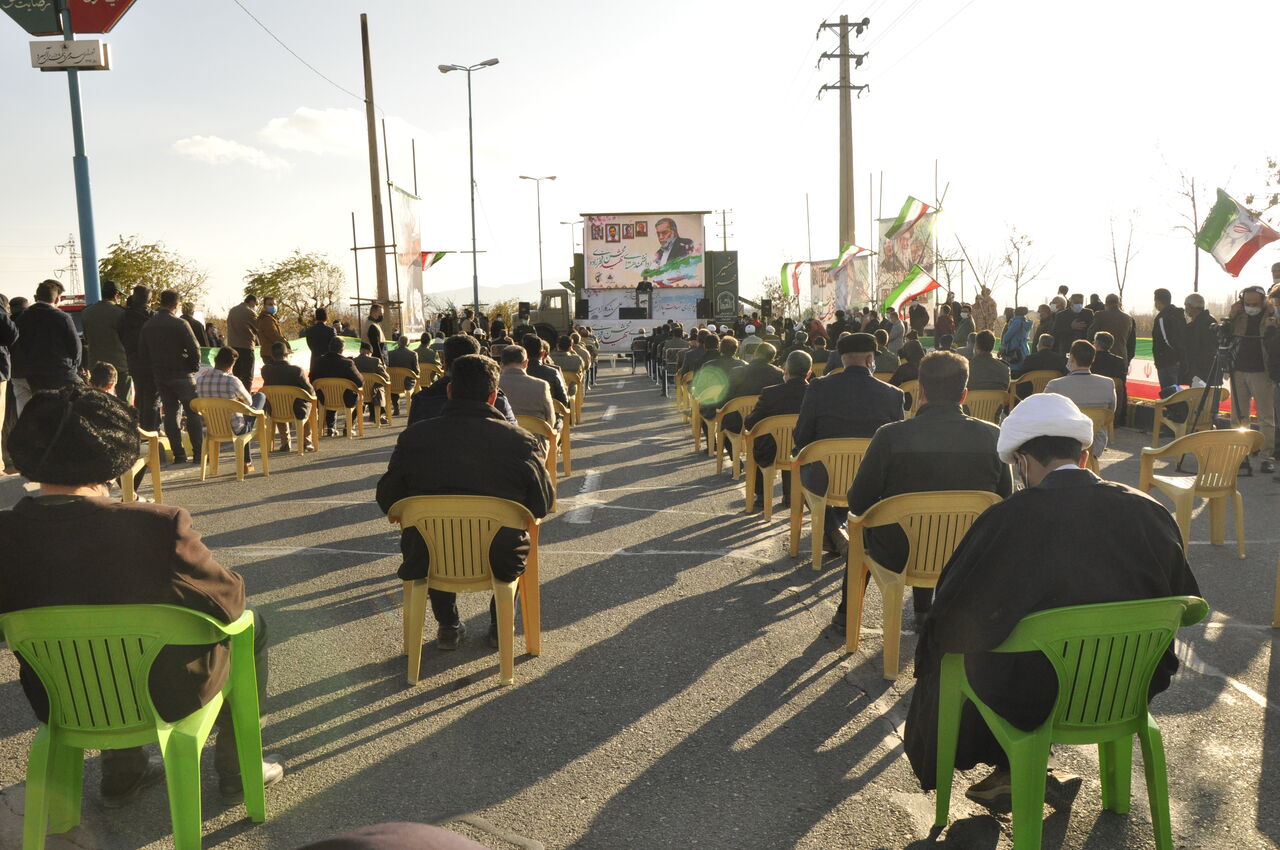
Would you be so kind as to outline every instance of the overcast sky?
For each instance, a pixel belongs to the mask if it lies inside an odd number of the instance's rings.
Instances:
[[[805,196],[809,194],[814,258],[837,251],[837,98],[814,98],[818,85],[836,80],[835,63],[814,69],[819,50],[834,49],[834,36],[813,37],[823,18],[870,16],[871,27],[854,48],[871,54],[855,78],[872,89],[853,105],[859,233],[868,233],[870,213],[892,216],[908,193],[933,201],[935,159],[946,194],[941,230],[944,248],[959,235],[975,260],[998,253],[1010,225],[1031,235],[1048,269],[1022,300],[1036,302],[1062,282],[1087,293],[1113,291],[1107,222],[1134,220],[1137,255],[1130,270],[1128,304],[1147,310],[1152,287],[1190,290],[1193,250],[1179,224],[1178,172],[1196,176],[1206,205],[1218,185],[1238,196],[1263,188],[1265,157],[1280,156],[1280,124],[1269,61],[1280,26],[1280,2],[1249,0],[1221,12],[1192,3],[1030,3],[1011,0],[900,0],[755,2],[410,2],[406,0],[242,0],[275,34],[339,86],[362,92],[358,12],[370,15],[376,97],[388,120],[391,178],[411,189],[410,139],[416,139],[425,246],[439,251],[469,248],[466,81],[435,66],[502,59],[473,77],[481,283],[538,289],[534,187],[518,175],[558,175],[542,189],[546,280],[567,278],[571,221],[582,212],[728,209],[746,293],[784,262],[808,257]],[[220,311],[234,301],[246,269],[298,249],[323,252],[347,271],[352,295],[351,211],[367,245],[371,220],[362,103],[302,66],[230,0],[183,4],[140,0],[110,35],[115,71],[82,74],[99,250],[124,233],[162,242],[209,270],[209,308]],[[65,261],[51,247],[77,232],[65,77],[30,69],[26,33],[0,19],[0,293],[26,295]],[[1266,283],[1280,249],[1270,245],[1235,282],[1202,254],[1201,291],[1222,298],[1243,283]],[[451,256],[426,274],[428,291],[470,286],[467,258]],[[718,248],[720,228],[708,220],[707,241]],[[366,294],[373,272],[366,262],[360,271]]]

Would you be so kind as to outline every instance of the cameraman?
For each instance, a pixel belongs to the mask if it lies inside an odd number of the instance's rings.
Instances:
[[[1268,302],[1266,293],[1259,285],[1242,289],[1240,297],[1231,308],[1228,319],[1233,333],[1239,342],[1231,378],[1233,425],[1240,427],[1250,427],[1250,402],[1256,403],[1260,427],[1264,440],[1262,454],[1261,473],[1274,473],[1275,427],[1275,386],[1268,374],[1263,342],[1267,340],[1270,348],[1280,327],[1275,305]]]

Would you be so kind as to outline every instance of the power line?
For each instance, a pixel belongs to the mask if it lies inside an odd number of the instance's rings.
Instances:
[[[239,0],[231,0],[265,32],[299,62],[333,87],[353,98],[363,103],[364,97],[355,93],[339,84],[311,64],[277,36]],[[381,108],[375,104],[379,111],[385,113]]]
[[[874,47],[882,41],[895,27],[902,20],[922,1],[920,0],[912,0],[906,8],[886,27],[868,44],[868,50]]]
[[[973,4],[977,0],[970,0],[928,35],[882,71],[872,82],[874,82],[882,77],[906,59],[916,50],[922,46],[936,35]]]

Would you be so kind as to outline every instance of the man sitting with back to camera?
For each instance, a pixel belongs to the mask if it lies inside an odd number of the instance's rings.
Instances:
[[[402,394],[411,394],[419,376],[419,359],[417,353],[409,348],[409,336],[402,335],[398,338],[396,346],[389,351],[387,367],[392,368],[403,368],[412,372],[413,377],[405,381],[403,385],[398,385],[393,381],[391,397],[393,416],[400,416],[400,399]]]
[[[339,378],[352,382],[358,390],[362,385],[363,378],[353,361],[343,354],[345,346],[342,338],[335,337],[329,341],[329,350],[314,363],[311,374],[311,380],[317,383],[324,378]],[[337,432],[335,426],[336,410],[324,410],[326,436],[336,436]],[[348,389],[343,392],[341,406],[349,408],[355,407],[359,398],[355,389]],[[339,406],[339,399],[325,399],[323,393],[317,390],[317,395],[321,403],[333,406]],[[355,415],[360,415],[360,410]]]
[[[480,343],[474,336],[459,334],[446,339],[441,351],[443,373],[441,377],[415,395],[412,400],[406,427],[428,418],[439,416],[448,400],[448,388],[450,381],[452,363],[463,356],[482,353]],[[505,395],[499,388],[497,398],[493,405],[511,425],[517,425],[517,420]]]
[[[761,342],[753,347],[751,360],[745,367],[734,369],[729,375],[729,392],[724,404],[741,397],[759,396],[765,387],[771,386],[781,383],[784,378],[783,370],[771,364],[777,352],[771,343]],[[722,427],[726,432],[741,433],[743,425],[743,417],[738,412],[726,413],[722,421]],[[717,410],[724,405],[717,405]],[[726,451],[730,450],[726,443]]]
[[[272,344],[269,358],[264,358],[261,374],[264,386],[292,386],[314,395],[314,390],[301,369],[288,361],[288,350],[285,343],[277,342]],[[309,415],[310,411],[310,403],[302,399],[294,399],[292,414],[294,418],[303,422],[298,438],[302,440],[305,452],[315,451],[315,435]],[[280,441],[279,452],[287,452],[291,450],[289,422],[278,422],[276,426]],[[270,404],[264,408],[270,413]]]
[[[570,403],[563,379],[559,370],[547,362],[550,350],[548,343],[535,333],[525,333],[518,342],[525,348],[528,358],[526,369],[527,374],[547,382],[549,386],[552,399],[559,402],[567,408]],[[559,426],[558,420],[552,424]]]
[[[473,495],[498,497],[523,504],[538,519],[546,516],[555,496],[536,438],[506,420],[494,406],[498,394],[499,368],[490,358],[475,353],[451,360],[446,402],[438,415],[409,425],[399,436],[386,472],[377,484],[376,499],[384,513],[402,498],[420,495]],[[489,553],[494,574],[499,581],[513,581],[524,572],[530,544],[527,532],[503,528],[497,532]],[[428,588],[428,594],[438,627],[437,640],[439,649],[456,649],[465,632],[456,604],[456,594]],[[397,576],[405,581],[427,578],[429,570],[427,546],[415,528],[404,528],[401,539],[403,562]],[[489,644],[497,647],[496,606],[491,598]]]
[[[1069,398],[1080,408],[1103,408],[1114,412],[1116,408],[1115,383],[1109,378],[1091,373],[1095,350],[1093,344],[1082,339],[1074,341],[1069,349],[1068,360],[1069,372],[1066,376],[1052,380],[1045,386],[1045,392],[1058,394]],[[1108,435],[1105,427],[1097,430],[1095,438],[1088,449],[1095,458],[1100,457],[1107,445]]]
[[[797,349],[787,354],[782,382],[762,388],[759,399],[744,421],[744,426],[748,431],[767,417],[785,415],[798,415],[802,405],[812,367],[812,358],[807,351]],[[772,466],[777,462],[777,444],[772,436],[765,434],[752,440],[752,451],[756,464],[761,468]],[[764,483],[763,474],[757,469],[754,487],[757,498],[772,498],[772,493],[762,493]],[[790,505],[790,471],[783,470],[781,476],[784,501]]]
[[[263,410],[266,401],[264,393],[250,393],[233,371],[238,355],[235,349],[223,347],[216,353],[213,367],[202,370],[195,379],[196,398],[218,398],[240,401],[255,410]],[[230,422],[233,433],[244,434],[257,425],[254,419],[240,413],[231,413]],[[250,443],[246,442],[243,447],[244,460],[247,472],[253,471]],[[269,452],[272,446],[269,441],[260,447],[260,451]]]

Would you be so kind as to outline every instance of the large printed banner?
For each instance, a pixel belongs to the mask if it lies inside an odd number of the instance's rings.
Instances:
[[[936,215],[930,211],[913,226],[891,239],[885,239],[885,234],[897,219],[878,219],[878,232],[881,245],[876,277],[876,289],[870,301],[880,304],[900,284],[913,266],[918,265],[931,276],[936,278],[933,239]]]
[[[584,214],[584,249],[586,265],[586,286],[588,290],[611,289],[635,289],[641,281],[648,280],[655,289],[705,287],[703,212],[667,213]]]
[[[401,275],[401,328],[403,332],[417,336],[426,328],[426,310],[422,279],[422,246],[419,209],[420,198],[394,185],[392,195],[395,206],[396,244],[396,259]]]
[[[870,256],[864,255],[852,259],[835,271],[828,269],[834,261],[815,261],[810,264],[810,303],[816,317],[826,323],[834,321],[836,310],[859,309],[863,306],[874,306],[875,300],[871,280]]]

